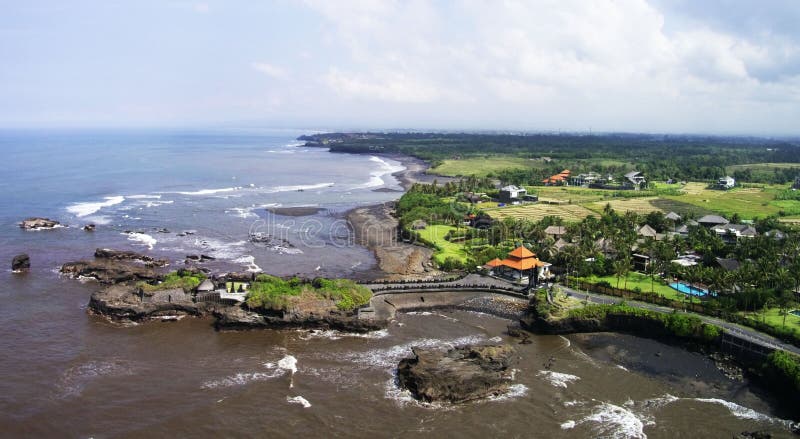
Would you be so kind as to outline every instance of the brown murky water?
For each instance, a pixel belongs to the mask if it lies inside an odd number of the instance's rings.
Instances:
[[[388,330],[365,337],[295,331],[215,332],[207,319],[118,327],[86,314],[85,305],[94,285],[77,283],[40,270],[27,276],[0,275],[0,325],[3,329],[0,362],[0,430],[4,437],[411,437],[420,435],[474,437],[728,437],[743,430],[766,429],[786,436],[779,409],[746,386],[726,380],[705,357],[645,339],[610,334],[534,337],[531,345],[518,345],[517,382],[510,394],[497,399],[455,407],[419,405],[393,385],[393,366],[416,345],[442,346],[502,339],[507,321],[473,312],[403,314]],[[543,364],[553,357],[553,370],[546,371]]]

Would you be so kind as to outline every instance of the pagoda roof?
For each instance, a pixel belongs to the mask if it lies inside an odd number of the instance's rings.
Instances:
[[[535,254],[523,246],[520,246],[508,254],[508,258],[519,259],[523,259],[534,258]]]

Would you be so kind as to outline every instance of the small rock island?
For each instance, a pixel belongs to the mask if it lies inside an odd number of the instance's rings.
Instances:
[[[501,394],[507,391],[513,381],[513,371],[510,366],[511,358],[514,351],[510,345],[486,345],[484,346],[463,346],[444,351],[434,349],[412,348],[414,358],[405,358],[399,362],[397,375],[400,387],[409,390],[416,399],[426,402],[438,402],[461,403]]]

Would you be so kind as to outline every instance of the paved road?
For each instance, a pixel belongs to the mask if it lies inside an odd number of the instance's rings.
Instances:
[[[723,328],[728,332],[748,341],[767,347],[775,349],[780,349],[800,355],[800,348],[790,344],[785,343],[778,339],[769,335],[748,327],[743,326],[713,317],[694,313],[686,313],[696,316],[706,323],[714,324]],[[588,302],[602,304],[610,304],[619,303],[623,298],[576,290],[559,285],[568,296],[578,299],[583,300],[588,298]],[[648,303],[629,300],[625,300],[626,304],[635,307],[663,313],[672,313],[675,309]]]

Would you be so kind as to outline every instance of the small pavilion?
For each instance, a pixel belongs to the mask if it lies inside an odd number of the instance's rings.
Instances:
[[[497,258],[488,262],[484,267],[488,269],[492,275],[509,279],[516,282],[523,283],[527,283],[534,269],[537,271],[537,278],[540,280],[550,278],[550,263],[540,261],[535,254],[523,246],[520,246],[509,253],[507,258],[502,260]]]

